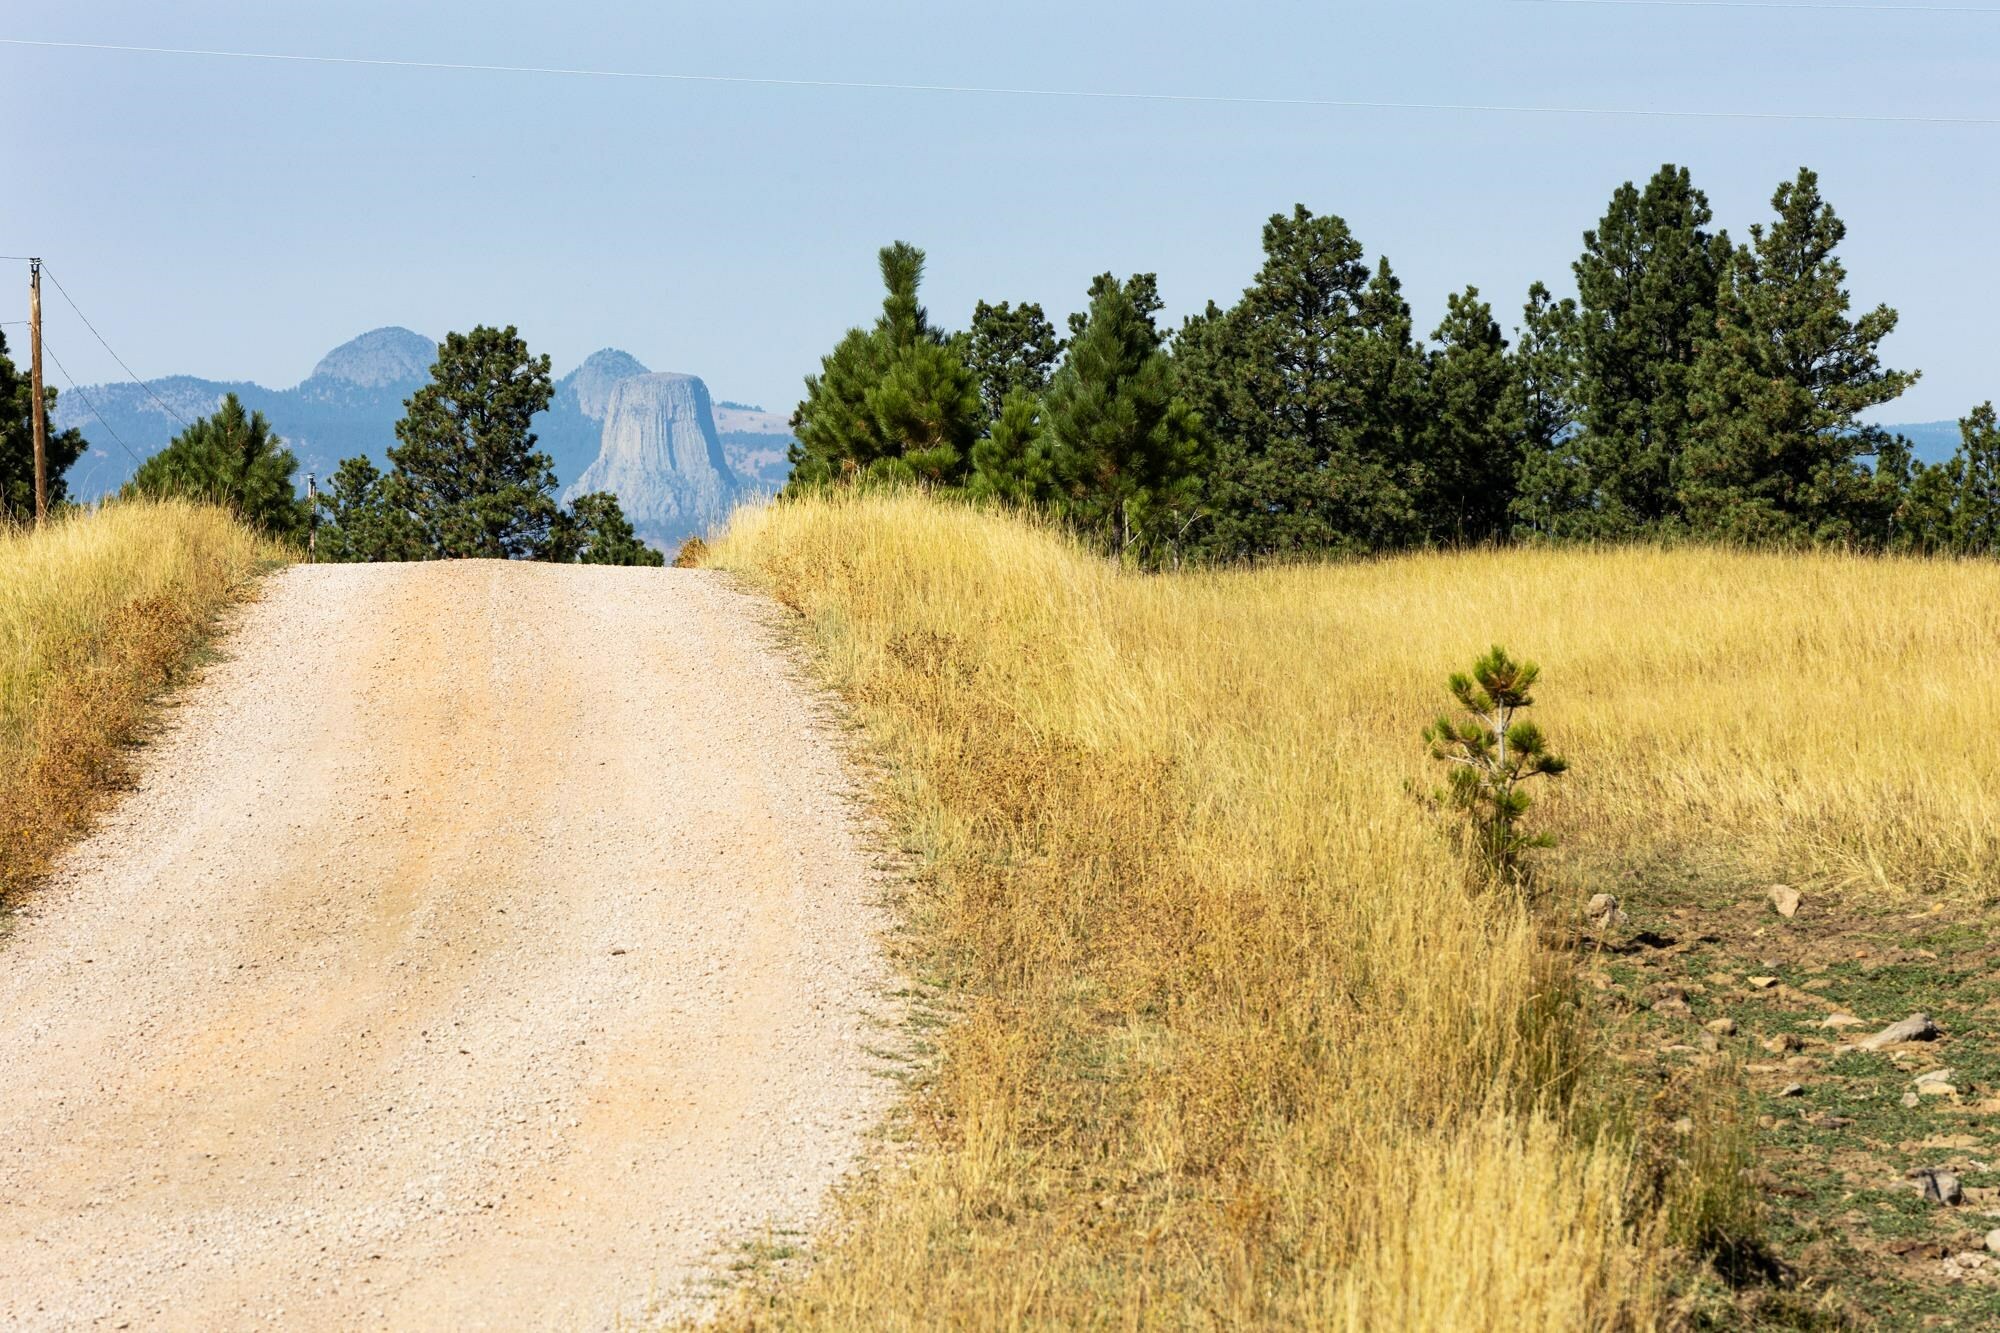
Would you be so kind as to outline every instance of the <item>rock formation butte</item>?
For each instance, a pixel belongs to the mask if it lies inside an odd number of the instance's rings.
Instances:
[[[665,549],[722,521],[746,488],[730,467],[716,431],[708,389],[698,377],[673,373],[656,373],[621,378],[610,389],[599,455],[565,494],[565,501],[593,491],[611,491],[641,537]]]

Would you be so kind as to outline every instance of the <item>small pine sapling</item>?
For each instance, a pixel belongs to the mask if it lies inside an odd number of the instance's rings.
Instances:
[[[1485,866],[1495,877],[1518,886],[1528,879],[1524,855],[1530,849],[1554,845],[1551,835],[1529,835],[1519,826],[1532,801],[1521,785],[1533,776],[1558,776],[1567,770],[1566,761],[1548,750],[1546,740],[1536,723],[1515,716],[1533,703],[1530,692],[1540,673],[1536,664],[1514,661],[1497,645],[1475,662],[1470,676],[1456,672],[1448,679],[1452,694],[1470,717],[1461,721],[1444,712],[1422,734],[1433,758],[1450,766],[1448,800],[1467,812]]]

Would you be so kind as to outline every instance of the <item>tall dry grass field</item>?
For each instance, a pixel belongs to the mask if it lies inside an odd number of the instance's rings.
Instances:
[[[1544,665],[1537,716],[1573,767],[1533,816],[1564,841],[1546,869],[1557,915],[1571,898],[1661,858],[1716,876],[1777,876],[1861,895],[1988,897],[2000,886],[1999,569],[1986,565],[1648,550],[1435,554],[1362,565],[1146,577],[1123,573],[1033,525],[906,495],[791,503],[743,513],[713,555],[800,611],[822,665],[891,767],[892,814],[919,858],[906,960],[942,1049],[912,1102],[907,1148],[864,1189],[805,1280],[755,1293],[736,1320],[841,1327],[1311,1327],[1477,1329],[1645,1328],[1674,1321],[1675,1249],[1729,1204],[1700,1173],[1735,1169],[1727,1128],[1702,1127],[1680,1155],[1650,1155],[1542,921],[1520,902],[1476,889],[1449,824],[1421,798],[1438,784],[1417,733],[1445,701],[1444,678],[1495,641]]]
[[[252,572],[283,554],[219,509],[165,501],[120,503],[59,518],[40,530],[0,528],[0,836],[0,900],[43,872],[53,851],[87,821],[116,771],[120,745],[129,737],[149,698],[173,678],[220,608],[242,592]]]

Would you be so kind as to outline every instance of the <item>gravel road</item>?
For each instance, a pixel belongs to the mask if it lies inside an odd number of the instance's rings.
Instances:
[[[844,773],[835,726],[781,649],[770,609],[709,573],[460,561],[452,564],[294,567],[271,577],[144,756],[137,785],[23,908],[0,950],[0,1324],[9,1327],[596,1328],[690,1310],[735,1246],[771,1227],[805,1228],[862,1148],[888,1086],[871,1051],[887,1042],[880,892]]]

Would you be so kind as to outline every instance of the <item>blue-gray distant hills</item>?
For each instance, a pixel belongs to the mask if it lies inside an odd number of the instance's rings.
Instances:
[[[703,381],[689,375],[656,375],[627,352],[604,348],[558,381],[550,409],[536,417],[535,428],[565,493],[596,465],[597,489],[613,489],[643,536],[666,548],[722,519],[735,503],[781,487],[789,470],[785,452],[792,442],[785,417],[735,402],[712,403]],[[168,409],[189,421],[212,412],[233,391],[249,409],[263,412],[300,461],[300,470],[327,479],[342,458],[364,453],[384,468],[405,399],[426,381],[438,345],[408,328],[388,327],[363,334],[326,354],[306,379],[289,389],[172,375],[142,386],[127,382],[85,386],[61,393],[55,424],[82,430],[91,447],[68,474],[70,494],[85,501],[112,492],[129,479],[137,464],[182,429]]]

